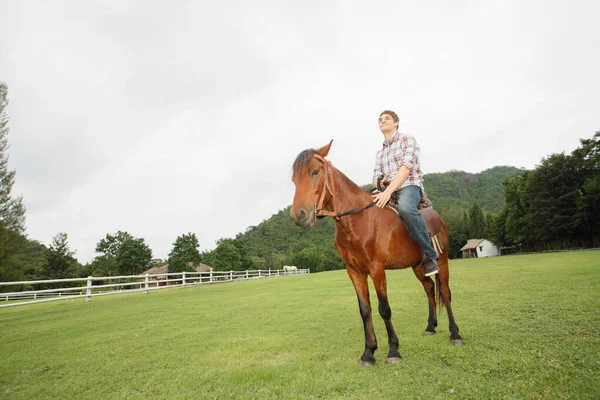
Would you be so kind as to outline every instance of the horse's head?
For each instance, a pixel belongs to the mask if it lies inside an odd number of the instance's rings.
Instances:
[[[312,227],[316,219],[317,207],[321,208],[326,203],[325,198],[328,194],[326,188],[328,178],[326,173],[329,169],[328,161],[323,158],[328,155],[332,142],[317,150],[305,150],[298,155],[293,165],[293,174],[292,179],[295,185],[295,193],[292,206],[290,211],[290,215],[296,225],[306,228]]]

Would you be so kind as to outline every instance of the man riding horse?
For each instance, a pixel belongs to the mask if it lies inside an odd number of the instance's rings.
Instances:
[[[437,262],[438,256],[430,241],[426,224],[422,214],[416,209],[423,196],[423,174],[421,170],[419,157],[420,147],[413,136],[398,131],[399,119],[396,113],[386,109],[379,116],[379,128],[383,134],[384,140],[382,147],[376,154],[373,183],[378,188],[378,181],[383,175],[383,181],[388,182],[386,190],[372,196],[377,206],[381,208],[385,207],[393,194],[397,196],[399,216],[406,226],[410,234],[419,244],[426,257],[423,266],[425,276],[435,275],[440,271]]]

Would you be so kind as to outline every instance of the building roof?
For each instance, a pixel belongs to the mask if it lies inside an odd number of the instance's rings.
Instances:
[[[465,245],[459,250],[461,251],[474,249],[478,248],[476,247],[485,239],[469,239]]]
[[[210,272],[212,269],[213,268],[205,264],[200,263],[194,270],[196,272]]]
[[[141,275],[150,274],[150,275],[155,274],[164,274],[168,273],[168,264],[165,264],[159,267],[153,267],[141,273]],[[200,263],[194,270],[194,272],[210,272],[213,268],[205,264]],[[185,266],[191,267],[193,266],[193,262],[187,262]],[[157,277],[157,279],[165,279],[165,277]]]
[[[141,275],[150,274],[150,275],[157,274],[164,274],[168,273],[168,264],[166,264],[159,267],[153,267],[141,273]],[[156,279],[166,279],[166,277],[156,277]]]

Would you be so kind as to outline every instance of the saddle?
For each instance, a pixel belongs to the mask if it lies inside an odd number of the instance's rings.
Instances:
[[[423,216],[434,248],[440,255],[444,251],[439,241],[438,235],[441,232],[442,222],[441,216],[434,209],[431,201],[428,197],[426,192],[423,189],[423,196],[417,207]],[[386,206],[391,209],[398,215],[398,201],[395,191],[390,198]],[[389,181],[382,181],[383,175],[377,179],[377,188],[373,190],[374,194],[381,192],[389,185]]]

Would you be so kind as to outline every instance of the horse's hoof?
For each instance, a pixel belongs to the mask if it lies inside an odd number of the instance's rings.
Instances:
[[[454,346],[463,346],[464,344],[463,340],[461,339],[452,339],[451,341]]]
[[[387,364],[395,364],[401,361],[401,357],[388,357],[387,362]]]
[[[435,331],[431,332],[433,331],[425,331],[424,334],[424,336],[432,336],[436,334],[436,332]]]
[[[362,361],[361,359],[360,365],[361,367],[368,368],[373,367],[375,363],[374,361]]]

